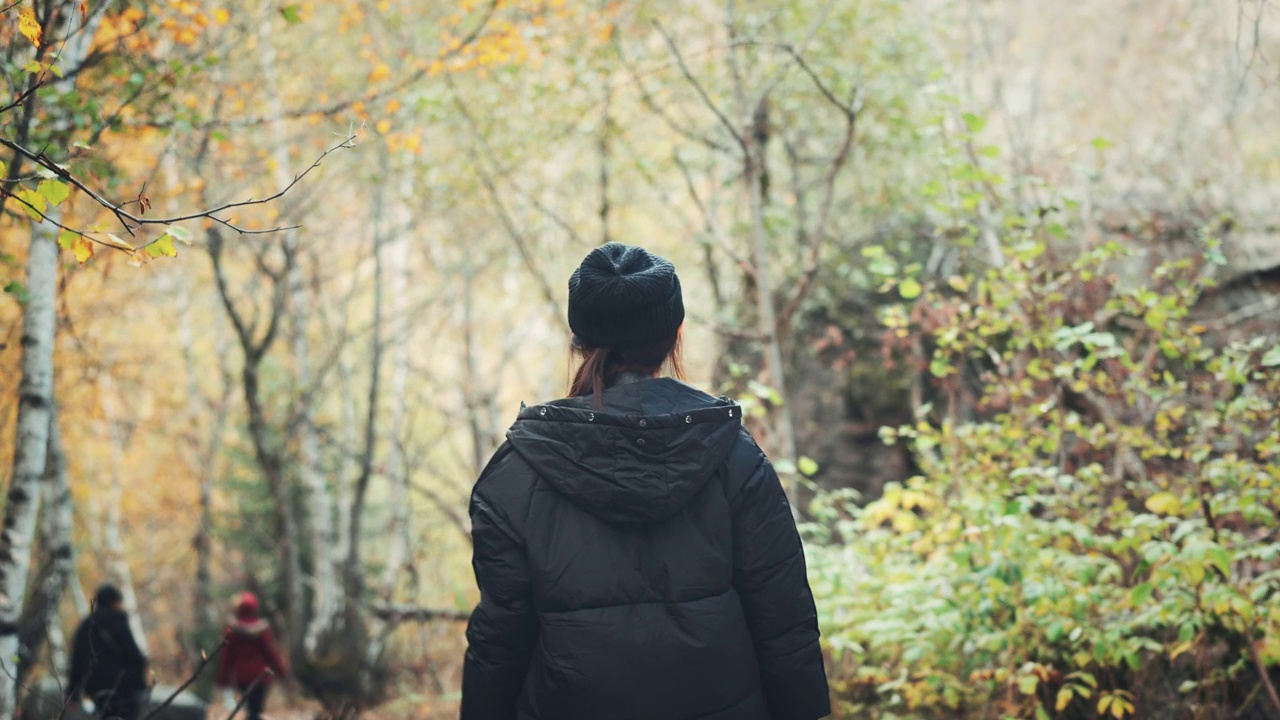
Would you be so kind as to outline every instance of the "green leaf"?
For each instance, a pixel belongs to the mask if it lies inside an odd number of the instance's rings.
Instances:
[[[784,458],[784,459],[777,460],[772,463],[776,472],[781,475],[791,475],[796,473],[796,465],[793,461]]]
[[[1145,604],[1153,595],[1155,589],[1153,583],[1147,582],[1134,587],[1130,594],[1130,604],[1136,607]]]
[[[178,226],[168,226],[165,233],[174,239],[186,245],[191,245],[192,241],[192,234],[188,229]]]
[[[20,303],[25,303],[28,298],[27,288],[22,284],[17,281],[11,281],[3,287],[3,293],[11,295]]]
[[[985,128],[986,120],[982,117],[973,113],[964,113],[962,118],[971,133],[979,133]]]
[[[174,238],[170,235],[166,233],[145,247],[146,254],[153,258],[164,256],[171,257],[177,257],[177,252],[174,243]]]
[[[1000,148],[994,145],[988,145],[983,147],[979,150],[979,154],[985,157],[992,158],[997,158],[1000,154]]]
[[[1018,687],[1020,692],[1025,695],[1034,695],[1040,679],[1034,675],[1026,675],[1018,679]]]
[[[897,264],[891,257],[883,256],[878,256],[870,259],[868,266],[868,270],[874,274],[880,276],[891,276],[897,273]]]
[[[1182,504],[1180,499],[1172,493],[1168,492],[1159,492],[1148,498],[1145,504],[1146,508],[1153,513],[1165,515],[1179,515],[1182,510]]]
[[[1113,146],[1113,143],[1106,139],[1101,137],[1095,137],[1091,142],[1092,146],[1099,152],[1103,151]]]
[[[68,230],[63,230],[58,234],[57,242],[60,247],[65,250],[71,250],[75,242],[80,236],[78,233]]]
[[[1209,548],[1206,552],[1206,557],[1208,561],[1220,571],[1223,576],[1229,576],[1231,568],[1231,560],[1230,555],[1226,549],[1216,545]]]
[[[283,6],[280,10],[281,14],[288,23],[295,24],[301,22],[300,11],[299,5],[294,4]]]
[[[1261,366],[1270,368],[1275,367],[1280,367],[1280,344],[1278,344],[1265,353],[1261,360]]]
[[[817,462],[808,456],[800,456],[797,461],[797,465],[800,473],[808,477],[814,476],[819,471],[819,466]]]
[[[912,278],[905,278],[899,285],[899,293],[903,299],[910,300],[919,297],[923,289],[919,282]]]
[[[70,193],[69,187],[61,181],[50,179],[41,182],[36,191],[47,200],[49,207],[57,207],[69,197]]]

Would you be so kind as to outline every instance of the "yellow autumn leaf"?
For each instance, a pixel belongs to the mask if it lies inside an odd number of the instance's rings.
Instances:
[[[390,67],[385,63],[380,63],[369,73],[368,82],[375,83],[387,79],[390,75]]]
[[[387,103],[386,110],[387,114],[393,114],[401,108],[402,104],[398,99],[392,99]]]
[[[42,33],[42,28],[37,20],[33,9],[24,7],[19,12],[19,30],[23,36],[27,38],[34,46],[39,47],[41,43]]]
[[[173,257],[177,257],[177,252],[174,243],[174,237],[166,233],[150,244],[146,246],[146,254],[153,258],[162,256]]]
[[[83,236],[78,236],[71,242],[71,249],[74,256],[79,263],[83,263],[93,257],[94,252],[93,243],[87,238]]]
[[[224,8],[219,8],[214,11],[213,16],[214,21],[219,25],[226,25],[230,20],[230,14],[228,10]]]
[[[1059,690],[1056,700],[1055,709],[1059,712],[1063,711],[1070,703],[1073,697],[1073,693],[1070,687],[1064,687]]]
[[[391,129],[391,121],[384,119],[378,121],[375,126],[376,131],[380,134],[384,134],[388,133]]]

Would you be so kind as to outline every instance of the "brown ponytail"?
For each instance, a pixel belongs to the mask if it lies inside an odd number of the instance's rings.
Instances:
[[[583,346],[575,336],[572,345],[573,354],[581,360],[573,376],[568,393],[570,397],[591,396],[597,408],[603,406],[603,394],[608,381],[621,374],[628,373],[656,376],[666,367],[669,375],[681,380],[685,379],[683,364],[681,333],[679,329],[675,334],[651,344],[624,350]]]

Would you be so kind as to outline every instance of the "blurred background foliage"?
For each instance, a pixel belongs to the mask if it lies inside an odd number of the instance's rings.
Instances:
[[[42,519],[68,509],[73,566],[59,565],[60,526],[44,519],[35,531],[19,637],[26,670],[57,672],[62,629],[84,613],[84,591],[103,579],[123,583],[161,679],[184,679],[216,638],[233,591],[259,591],[299,673],[289,705],[400,716],[456,713],[462,618],[475,601],[465,507],[470,486],[520,404],[563,394],[568,374],[564,278],[591,245],[611,240],[642,244],[676,261],[688,295],[686,341],[694,382],[739,399],[801,508],[839,718],[1280,718],[1280,239],[1279,9],[1266,0],[841,0],[586,0],[339,0],[315,2],[20,0],[0,14],[4,187],[0,237],[0,473],[17,488],[24,321],[46,305],[57,334],[49,357],[69,495],[50,470]],[[61,247],[51,281],[28,273],[40,242]]]

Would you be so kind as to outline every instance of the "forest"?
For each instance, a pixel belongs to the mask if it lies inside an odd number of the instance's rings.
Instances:
[[[238,592],[254,592],[292,670],[268,717],[457,718],[466,621],[479,596],[472,571],[468,495],[522,405],[565,396],[571,371],[565,280],[587,251],[611,240],[641,245],[674,261],[684,285],[689,382],[739,402],[798,512],[836,719],[1280,720],[1280,4],[1250,0],[7,0],[0,16],[0,480],[6,489],[0,560],[0,717],[15,717],[39,683],[66,677],[70,638],[100,583],[115,584],[155,682],[214,700],[210,663]]]

